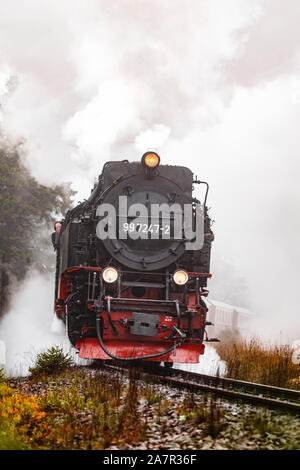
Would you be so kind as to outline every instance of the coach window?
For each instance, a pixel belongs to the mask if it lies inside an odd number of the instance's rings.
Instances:
[[[233,320],[232,324],[233,328],[237,328],[238,322],[238,313],[235,309],[233,312]]]

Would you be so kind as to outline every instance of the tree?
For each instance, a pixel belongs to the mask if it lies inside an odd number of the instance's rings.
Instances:
[[[7,301],[7,288],[9,281],[9,274],[13,274],[18,280],[23,278],[34,259],[34,243],[35,235],[40,228],[48,226],[69,209],[71,205],[71,198],[75,194],[68,185],[57,185],[51,188],[40,184],[33,178],[21,163],[19,155],[16,149],[9,150],[0,148],[0,313],[2,312]]]

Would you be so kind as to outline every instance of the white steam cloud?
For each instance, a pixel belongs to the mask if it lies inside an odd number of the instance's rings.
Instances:
[[[1,323],[0,334],[0,339],[4,342],[6,355],[4,363],[6,375],[27,375],[29,367],[33,365],[37,354],[45,350],[49,347],[55,345],[64,349],[65,347],[65,336],[62,322],[55,321],[53,311],[53,295],[51,291],[54,288],[53,283],[53,276],[41,276],[38,272],[33,272],[17,290],[12,305],[10,312],[4,318]]]
[[[300,168],[298,134],[300,111],[300,6],[298,1],[268,0],[188,0],[146,1],[115,0],[64,1],[12,0],[2,10],[0,20],[0,126],[3,134],[14,141],[21,140],[24,160],[31,172],[40,182],[48,184],[71,181],[79,199],[88,197],[93,182],[106,160],[139,159],[143,152],[153,147],[160,152],[163,163],[188,165],[200,179],[208,181],[211,189],[209,199],[215,234],[212,269],[214,275],[224,257],[247,285],[247,295],[241,293],[239,301],[259,315],[259,330],[273,337],[280,335],[293,340],[300,336],[300,291],[298,285],[300,258],[299,188],[298,177]],[[226,296],[222,290],[224,279],[216,277],[210,284],[212,297]],[[232,279],[232,291],[240,292]],[[230,269],[226,276],[226,286],[232,274]]]
[[[65,329],[65,324],[57,318],[53,311],[54,297],[53,299],[54,284],[53,275],[44,273],[43,275],[36,271],[32,271],[21,285],[16,286],[15,295],[9,313],[3,317],[0,327],[0,367],[3,367],[7,376],[26,376],[29,372],[29,368],[35,364],[37,354],[45,352],[49,348],[53,346],[62,349],[64,353],[70,356],[76,364],[84,365],[89,363],[88,360],[79,358],[75,349],[68,340]]]

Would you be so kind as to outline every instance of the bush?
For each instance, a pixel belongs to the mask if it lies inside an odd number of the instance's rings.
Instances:
[[[47,375],[60,372],[73,365],[74,364],[72,358],[68,354],[64,354],[62,348],[55,347],[50,347],[46,352],[38,353],[35,366],[28,369],[32,376]]]
[[[260,383],[279,387],[300,389],[298,380],[300,372],[300,366],[292,362],[292,357],[293,349],[288,345],[266,345],[255,338],[249,341],[243,340],[230,343],[218,344],[217,351],[221,359],[226,362],[227,372],[227,377],[235,379]]]
[[[40,446],[48,434],[50,430],[49,426],[46,420],[46,414],[41,410],[38,402],[35,398],[22,393],[17,393],[4,382],[0,384],[0,450],[18,450],[31,449],[36,446]]]

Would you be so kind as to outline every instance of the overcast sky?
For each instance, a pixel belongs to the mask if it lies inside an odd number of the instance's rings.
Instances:
[[[300,337],[300,299],[299,276],[300,253],[299,188],[300,48],[300,0],[168,0],[42,0],[0,0],[0,128],[4,137],[14,142],[21,142],[22,158],[31,172],[41,183],[50,184],[71,181],[80,201],[89,195],[91,186],[107,160],[138,159],[149,148],[158,149],[163,163],[188,165],[197,176],[210,184],[209,204],[211,217],[215,220],[212,271],[217,273],[223,262],[228,262],[235,274],[227,273],[226,280],[244,278],[248,291],[241,301],[260,315],[262,327],[275,335],[287,332],[294,337]],[[225,279],[221,277],[212,280],[212,296],[224,295]]]

